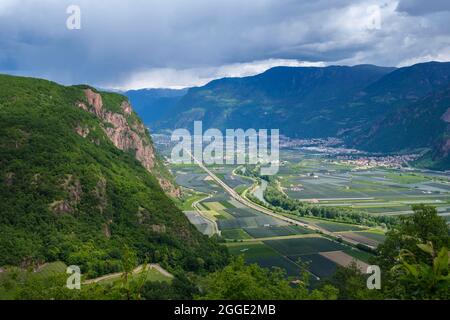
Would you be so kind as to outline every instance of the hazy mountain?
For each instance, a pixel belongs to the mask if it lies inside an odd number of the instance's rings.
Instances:
[[[279,128],[282,134],[293,137],[323,137],[336,136],[344,139],[348,145],[379,152],[394,152],[407,149],[432,148],[437,155],[436,149],[446,133],[446,123],[439,119],[446,110],[445,102],[446,90],[450,83],[450,63],[429,62],[397,69],[365,65],[351,67],[337,66],[321,68],[301,68],[278,67],[256,76],[243,78],[227,78],[214,81],[203,87],[190,89],[165,118],[155,124],[158,129],[191,128],[194,120],[203,120],[205,128]]]
[[[362,96],[353,100],[352,105],[356,106],[352,118],[358,121],[359,126],[353,126],[347,133],[352,139],[350,144],[355,144],[361,147],[371,147],[368,149],[379,151],[392,151],[404,149],[405,145],[384,142],[382,143],[377,143],[376,135],[383,135],[383,131],[376,128],[382,123],[391,121],[390,118],[395,117],[393,113],[400,112],[407,116],[403,109],[420,101],[424,98],[433,99],[429,97],[435,90],[440,91],[450,84],[450,63],[445,63],[429,62],[399,69],[387,75],[364,89]],[[396,141],[396,137],[392,137],[392,141]],[[418,127],[422,124],[417,123]],[[421,145],[418,141],[417,146]],[[439,94],[434,97],[438,98]],[[397,124],[401,125],[402,121]],[[421,141],[425,138],[421,137]]]
[[[212,269],[223,261],[224,255],[222,249],[197,231],[163,191],[161,187],[175,192],[167,172],[160,162],[147,131],[124,95],[99,92],[87,86],[64,87],[48,81],[8,76],[0,76],[0,236],[0,266],[9,265],[29,266],[44,262],[60,261],[81,266],[83,273],[95,276],[120,270],[121,249],[125,244],[133,248],[138,254],[141,262],[146,258],[167,266],[174,266],[195,271]]]
[[[166,116],[170,113],[170,111],[188,91],[187,89],[176,90],[170,89],[142,89],[140,90],[131,90],[124,93],[129,99],[136,111],[144,122],[147,125],[157,121]]]
[[[373,124],[371,126],[366,135],[355,138],[358,146],[366,150],[375,151],[393,152],[403,150],[408,150],[420,148],[431,148],[432,150],[426,157],[427,163],[422,160],[422,164],[429,167],[440,169],[450,169],[450,83],[443,87],[443,88],[436,90],[412,103],[402,107],[397,108],[393,111],[388,113]]]
[[[227,78],[214,81],[203,87],[190,89],[168,116],[157,124],[157,128],[189,128],[195,120],[203,120],[205,127],[218,128],[280,128],[283,134],[290,136],[317,137],[335,135],[341,126],[337,120],[339,107],[346,104],[348,100],[367,86],[393,70],[392,68],[384,68],[368,65],[362,65],[353,67],[302,68],[282,67],[273,68],[262,74],[253,77],[237,78]]]

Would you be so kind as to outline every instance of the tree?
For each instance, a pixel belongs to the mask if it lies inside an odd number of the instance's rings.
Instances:
[[[399,263],[392,269],[392,273],[397,277],[398,281],[402,285],[398,285],[393,288],[397,296],[413,299],[450,299],[450,293],[449,255],[449,250],[445,247],[438,251],[434,249],[432,242],[426,244],[419,244],[418,248],[432,259],[432,264],[428,264],[421,261],[417,261],[416,257],[410,250],[402,250],[399,256]]]
[[[431,263],[431,257],[420,249],[417,245],[430,242],[437,251],[444,247],[450,248],[450,241],[448,225],[444,219],[438,215],[435,207],[423,205],[417,205],[413,207],[414,215],[401,217],[397,226],[392,230],[387,233],[385,242],[378,247],[379,256],[373,261],[385,271],[389,270],[397,264],[397,260],[402,250],[408,250],[415,255],[418,260]]]
[[[133,273],[133,271],[136,266],[137,262],[137,258],[136,253],[132,250],[126,245],[125,245],[123,249],[122,258],[121,265],[122,263],[123,275],[122,274],[123,281],[123,285],[126,291],[127,299],[127,300],[131,300],[131,294],[132,292],[130,284],[129,278]],[[145,269],[144,272],[145,274]]]
[[[192,300],[195,296],[199,294],[198,288],[196,284],[183,273],[181,272],[176,274],[174,278],[171,282],[151,282],[149,281],[144,284],[142,296],[147,300]]]
[[[450,243],[449,229],[445,220],[438,215],[435,207],[420,205],[413,207],[414,215],[402,217],[398,226],[387,234],[385,242],[379,246],[379,255],[373,259],[372,263],[380,266],[382,273],[383,292],[386,298],[405,299],[448,299],[449,291],[448,278],[444,278],[448,275],[448,250]],[[444,289],[440,290],[442,281],[444,281]]]
[[[331,285],[339,290],[338,300],[376,300],[384,298],[382,294],[379,290],[369,290],[367,287],[367,275],[363,274],[357,266],[356,262],[353,262],[349,267],[343,267],[339,266],[333,276],[329,279],[324,281],[324,285]]]
[[[306,271],[302,273],[301,280],[294,286],[287,280],[284,272],[279,269],[264,269],[255,264],[251,265],[246,265],[242,256],[235,259],[227,266],[223,269],[207,276],[201,287],[203,294],[196,298],[207,300],[329,300],[336,299],[338,294],[337,289],[329,285],[317,290],[308,291],[308,275]]]

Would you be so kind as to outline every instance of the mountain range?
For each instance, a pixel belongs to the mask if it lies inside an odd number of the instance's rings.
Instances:
[[[156,120],[147,122],[156,131],[180,128],[192,128],[194,120],[202,120],[204,128],[217,128],[223,130],[229,128],[256,129],[265,128],[269,129],[278,128],[283,135],[295,138],[315,138],[338,137],[348,146],[368,151],[384,153],[413,152],[420,150],[429,150],[421,164],[429,168],[442,169],[450,169],[450,124],[448,93],[450,89],[450,63],[429,62],[401,68],[389,68],[370,65],[315,67],[277,67],[255,76],[240,78],[226,78],[213,81],[202,87],[192,88],[171,107],[164,110],[164,114]],[[161,108],[155,104],[152,109]]]

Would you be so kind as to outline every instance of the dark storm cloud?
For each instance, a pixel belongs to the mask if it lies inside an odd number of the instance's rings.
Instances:
[[[448,0],[401,0],[398,7],[398,11],[407,13],[411,15],[422,15],[431,13],[442,12],[450,11],[450,1]]]
[[[432,59],[449,59],[449,13],[442,12],[432,18],[425,16],[413,17],[414,14],[431,10],[411,1],[377,0],[312,0],[308,1],[290,0],[132,0],[0,0],[0,72],[44,77],[66,83],[88,83],[103,86],[124,87],[197,85],[216,77],[230,75],[244,75],[260,71],[277,64],[302,65],[300,61],[349,64],[368,63],[383,65],[396,65]],[[68,30],[66,26],[66,8],[71,4],[80,5],[82,15],[82,30]],[[375,9],[379,11],[380,21],[373,24],[377,17]]]

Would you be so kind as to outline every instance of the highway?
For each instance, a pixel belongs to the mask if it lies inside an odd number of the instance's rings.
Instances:
[[[258,205],[244,198],[240,195],[233,189],[230,187],[212,172],[201,162],[195,158],[189,150],[184,149],[190,156],[197,165],[201,168],[218,184],[234,199],[244,205],[257,211],[275,218],[286,222],[290,224],[299,226],[319,232],[329,236],[337,240],[340,238],[351,244],[355,245],[359,243],[342,235],[337,236],[331,232],[317,226],[301,222],[297,220],[284,216],[266,208]]]

